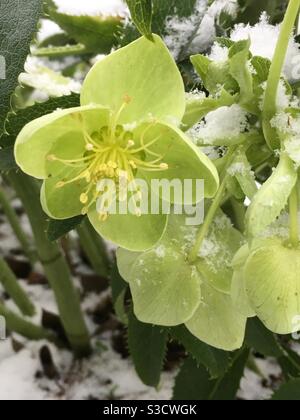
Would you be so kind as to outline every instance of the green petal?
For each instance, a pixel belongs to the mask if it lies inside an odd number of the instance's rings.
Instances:
[[[166,120],[171,118],[177,120],[179,124],[183,116],[185,108],[185,95],[183,82],[179,71],[167,48],[158,36],[154,36],[154,43],[143,37],[127,46],[116,51],[95,65],[88,74],[83,85],[81,96],[82,106],[94,103],[108,106],[116,112],[121,108],[125,97],[130,98],[130,102],[119,118],[119,124],[142,121],[150,114],[154,117]]]
[[[153,247],[161,238],[165,230],[168,218],[167,215],[143,215],[140,217],[130,214],[123,215],[117,214],[111,214],[105,222],[99,221],[99,214],[94,207],[88,214],[90,221],[98,233],[107,240],[111,241],[121,247],[134,252],[139,252],[147,250]]]
[[[58,141],[68,145],[73,141],[75,143],[82,138],[82,131],[80,126],[75,117],[80,115],[90,133],[101,128],[104,125],[108,124],[109,111],[101,106],[90,105],[86,107],[80,107],[63,110],[59,110],[53,113],[34,120],[25,126],[20,133],[17,138],[15,146],[15,154],[16,162],[25,173],[37,178],[44,179],[48,177],[47,168],[47,161],[46,157],[49,155],[52,148]]]
[[[240,248],[244,241],[242,234],[233,227],[229,219],[220,211],[219,213],[212,223],[209,233],[203,243],[199,256],[201,256],[197,262],[197,268],[203,280],[218,291],[228,294],[230,294],[233,273],[232,264],[232,260],[238,249]]]
[[[289,334],[295,332],[299,327],[300,301],[300,251],[295,249],[290,249],[282,246],[279,239],[277,245],[267,246],[258,249],[250,255],[244,270],[246,285],[246,289],[251,305],[255,310],[258,316],[268,329],[275,333],[282,334]]]
[[[237,311],[229,295],[218,292],[207,284],[203,284],[201,288],[202,294],[202,300],[200,305],[194,316],[185,324],[190,332],[202,341],[214,347],[228,351],[232,351],[240,348],[243,344],[246,325],[246,318]]]
[[[185,180],[204,180],[204,189],[205,197],[213,197],[218,189],[219,183],[218,173],[214,165],[204,153],[200,152],[198,148],[192,143],[184,133],[175,127],[162,123],[156,123],[147,132],[144,137],[145,144],[150,143],[153,139],[158,138],[158,141],[149,148],[153,152],[162,156],[162,162],[169,164],[167,170],[151,172],[143,171],[138,173],[149,181],[153,179],[157,180],[162,179],[171,181],[179,180],[182,186]],[[166,201],[176,202],[182,204],[182,197],[175,198],[166,193],[162,192],[162,198]],[[196,199],[195,187],[193,193],[192,200],[185,200],[186,205],[194,204],[197,200]],[[135,136],[139,137],[142,131],[142,127],[135,131]],[[149,161],[155,159],[151,156],[147,156]]]
[[[135,263],[131,272],[131,276],[130,287],[134,303],[134,310],[138,319],[143,322],[166,326],[173,326],[181,324],[185,322],[192,317],[199,305],[201,297],[200,284],[200,280],[196,270],[186,262],[185,258],[174,250],[161,245],[156,248],[140,256]]]
[[[257,312],[251,307],[250,302],[248,296],[246,292],[244,276],[243,269],[240,270],[234,272],[232,280],[231,293],[231,297],[234,305],[240,314],[248,318],[255,317]]]
[[[136,261],[142,253],[129,251],[127,250],[122,248],[118,248],[116,253],[117,263],[119,273],[123,279],[127,282],[130,282],[131,278],[131,272],[134,265]]]
[[[57,184],[62,178],[45,179],[41,193],[41,199],[44,210],[48,216],[54,219],[65,219],[80,215],[84,205],[80,201],[80,195],[86,190],[87,186],[86,182],[84,181],[75,182],[67,185],[62,188],[57,188]],[[76,172],[73,170],[68,169],[65,173],[66,178],[70,176],[75,176]]]

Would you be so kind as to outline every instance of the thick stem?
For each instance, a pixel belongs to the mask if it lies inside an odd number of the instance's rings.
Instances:
[[[40,326],[34,324],[24,319],[10,310],[5,307],[3,303],[0,302],[0,315],[4,317],[6,324],[7,329],[11,331],[15,332],[31,340],[39,340],[46,339],[53,342],[56,342],[56,336],[51,332],[47,330]]]
[[[216,213],[221,204],[226,188],[227,181],[229,176],[227,170],[234,160],[236,147],[235,147],[228,151],[227,157],[226,164],[223,170],[222,182],[216,195],[210,207],[204,222],[200,229],[196,238],[195,244],[191,251],[188,259],[190,263],[194,263],[197,258],[203,242],[208,233],[210,226],[214,219]]]
[[[71,345],[73,349],[78,356],[84,356],[90,354],[90,343],[88,331],[84,321],[83,315],[80,306],[79,296],[72,281],[70,271],[58,245],[50,242],[47,238],[46,233],[47,223],[45,215],[41,207],[39,196],[39,189],[37,183],[31,178],[24,174],[12,172],[9,175],[9,179],[23,203],[25,209],[30,221],[36,242],[38,255],[40,260],[43,265],[47,278],[54,293],[63,325]]]
[[[18,216],[11,205],[3,189],[0,186],[0,204],[18,240],[22,247],[23,251],[28,258],[32,266],[34,265],[37,259],[36,251],[21,227]]]
[[[77,230],[80,240],[81,245],[83,249],[93,268],[98,275],[102,277],[109,277],[110,262],[106,247],[104,242],[91,225],[87,218],[80,226]]]
[[[299,208],[298,203],[298,194],[297,187],[294,187],[294,188],[290,197],[289,202],[290,225],[290,243],[291,243],[293,247],[298,248],[299,244],[299,225],[298,212]]]
[[[285,60],[291,34],[294,28],[294,26],[300,7],[300,0],[290,0],[281,29],[280,34],[272,62],[267,83],[263,108],[263,127],[266,140],[271,148],[280,148],[280,142],[275,128],[271,127],[271,120],[276,115],[277,109],[277,98],[278,88]]]
[[[33,304],[26,293],[20,285],[16,277],[12,271],[3,258],[0,258],[0,282],[3,286],[6,292],[7,292],[23,314],[27,316],[33,316],[35,313],[35,308]]]

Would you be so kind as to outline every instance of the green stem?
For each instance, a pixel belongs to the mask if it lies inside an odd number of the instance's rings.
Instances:
[[[226,164],[223,170],[223,177],[221,184],[217,193],[210,207],[204,222],[200,229],[196,238],[195,244],[191,251],[188,259],[190,263],[195,262],[197,258],[203,242],[208,233],[210,226],[214,219],[216,213],[222,201],[226,188],[227,181],[230,175],[228,174],[227,170],[234,160],[236,147],[234,147],[228,151],[227,156]]]
[[[10,203],[3,189],[0,186],[0,204],[18,240],[22,247],[23,251],[28,258],[32,266],[36,263],[37,258],[35,249],[28,239],[21,226],[17,215]]]
[[[298,203],[298,194],[297,187],[294,187],[289,200],[289,204],[290,224],[290,243],[294,246],[292,247],[298,248],[299,242],[299,229],[298,212],[299,208]]]
[[[91,225],[88,219],[85,219],[77,230],[80,240],[81,245],[94,270],[99,276],[107,278],[109,276],[110,262],[106,247],[104,242]]]
[[[285,60],[291,34],[294,28],[294,26],[300,7],[300,0],[290,0],[281,29],[280,34],[272,62],[267,83],[263,108],[263,124],[264,134],[267,142],[271,148],[280,148],[280,141],[277,134],[276,129],[271,126],[271,120],[276,115],[277,109],[277,96],[278,88]]]
[[[31,178],[24,174],[13,172],[9,173],[9,179],[23,203],[26,212],[29,218],[31,224],[37,247],[38,256],[44,268],[46,276],[55,295],[62,322],[70,343],[77,356],[84,356],[90,354],[90,343],[88,331],[84,321],[83,315],[80,306],[79,296],[72,281],[70,271],[58,245],[49,241],[46,235],[47,223],[45,215],[41,207],[39,196],[39,189],[37,183]]]
[[[29,316],[33,316],[35,313],[35,308],[33,304],[26,293],[20,285],[16,277],[8,265],[3,258],[0,258],[0,282],[3,286],[6,292],[7,292],[23,314]]]
[[[24,319],[10,310],[5,307],[3,303],[0,302],[0,315],[4,317],[6,324],[8,330],[15,332],[31,340],[39,340],[46,339],[53,342],[56,342],[56,338],[55,334],[47,330],[40,326],[34,324]]]
[[[33,55],[39,57],[44,57],[57,58],[64,57],[72,55],[77,55],[86,54],[89,52],[83,44],[77,44],[75,45],[63,46],[53,47],[49,47],[39,48],[33,52]]]

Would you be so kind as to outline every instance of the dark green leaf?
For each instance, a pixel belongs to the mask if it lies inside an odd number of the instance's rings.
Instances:
[[[51,99],[46,102],[42,103],[20,110],[16,113],[9,114],[5,127],[7,134],[2,137],[1,141],[1,145],[5,147],[13,145],[17,136],[21,130],[26,124],[35,119],[52,112],[59,108],[66,108],[75,107],[80,105],[80,100],[78,94],[71,94],[73,95],[66,96],[59,98],[55,98]]]
[[[18,168],[15,160],[14,155],[13,147],[7,147],[9,148],[1,149],[0,152],[0,172],[6,172]]]
[[[264,327],[264,325],[256,318],[252,318],[254,319],[249,319],[247,325],[245,342],[249,348],[252,348],[259,353],[267,357],[281,357],[283,354],[279,344],[275,335]]]
[[[111,283],[112,295],[113,303],[115,304],[121,293],[128,287],[128,283],[126,283],[120,275],[118,270],[117,263],[115,263],[112,268],[111,273]]]
[[[224,376],[217,380],[211,380],[211,379],[206,369],[201,365],[199,366],[195,360],[190,356],[183,365],[176,379],[173,398],[175,400],[234,400],[236,397],[249,355],[249,350],[241,350],[236,356],[230,369]]]
[[[264,82],[268,79],[269,72],[271,64],[271,61],[266,58],[264,58],[259,56],[255,56],[251,59],[251,63],[254,68],[256,72],[255,78],[257,82],[257,84],[260,84]]]
[[[174,338],[184,346],[186,350],[195,360],[198,364],[202,364],[209,371],[211,378],[216,378],[222,376],[226,371],[229,367],[230,362],[230,358],[229,353],[214,348],[202,342],[195,337],[183,326],[179,326],[171,329],[171,334],[173,338]]]
[[[165,355],[168,333],[166,329],[165,330],[160,327],[142,323],[137,320],[132,310],[129,315],[128,334],[128,339],[129,349],[137,372],[140,378],[146,385],[156,387],[159,383]]]
[[[291,381],[281,386],[281,387],[278,391],[273,394],[272,400],[283,401],[295,401],[300,400],[300,379],[295,379]]]
[[[77,216],[72,218],[64,220],[50,220],[49,225],[48,223],[47,235],[48,239],[52,242],[57,240],[69,233],[71,231],[78,227],[82,222],[84,218],[84,216]]]
[[[34,35],[37,30],[37,24],[42,12],[42,0],[26,0],[26,2],[17,0],[1,0],[0,5],[0,73],[2,73],[2,65],[5,65],[5,75],[1,74],[0,81],[0,135],[2,135],[5,120],[8,113],[11,109],[11,97],[18,84],[18,76],[23,71],[26,58],[29,52],[29,47]]]
[[[285,355],[279,358],[278,361],[282,369],[284,375],[287,380],[294,378],[299,378],[300,376],[300,357],[297,353],[292,350],[288,348],[283,348],[283,352]]]
[[[249,357],[249,350],[246,349],[239,352],[234,361],[230,370],[224,376],[221,381],[219,381],[210,398],[212,400],[224,401],[231,400],[235,400],[238,391],[240,386],[240,383],[244,375],[245,367]]]
[[[131,17],[141,34],[145,36],[149,39],[152,39],[152,0],[126,0],[131,14]]]
[[[103,17],[101,16],[89,16],[85,15],[79,16],[75,16],[59,13],[56,9],[50,8],[50,16],[68,35],[79,43],[84,45],[89,52],[95,53],[108,54],[117,42],[117,36],[122,29],[123,21],[122,17],[116,16]]]
[[[179,373],[176,378],[173,396],[173,400],[208,400],[216,385],[216,381],[210,379],[209,373],[205,367],[201,365],[199,366],[195,360],[190,356],[183,364]]]

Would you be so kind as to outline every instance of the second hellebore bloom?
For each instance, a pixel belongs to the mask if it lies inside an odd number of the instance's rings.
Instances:
[[[87,76],[82,89],[80,107],[57,111],[31,122],[24,127],[17,139],[15,149],[16,161],[23,171],[32,176],[44,180],[41,195],[44,211],[53,219],[66,219],[82,214],[87,214],[95,229],[104,237],[129,250],[140,251],[151,248],[161,238],[167,223],[167,215],[141,214],[138,186],[131,192],[136,214],[110,214],[106,202],[114,200],[114,194],[101,188],[101,180],[108,179],[114,181],[120,201],[123,183],[134,183],[135,179],[143,179],[148,183],[153,179],[205,179],[205,196],[212,197],[218,187],[218,176],[215,168],[206,156],[198,151],[172,121],[181,121],[185,110],[185,94],[182,78],[169,52],[159,37],[155,35],[154,43],[142,37],[128,46],[113,53],[94,66]]]

